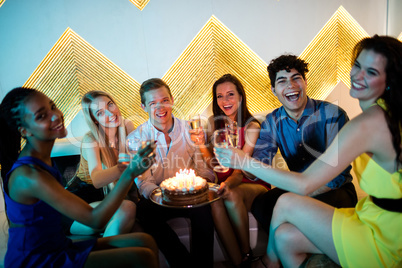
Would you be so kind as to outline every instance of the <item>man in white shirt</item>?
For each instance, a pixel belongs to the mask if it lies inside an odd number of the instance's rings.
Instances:
[[[162,79],[152,78],[142,84],[140,90],[142,109],[149,114],[149,120],[128,135],[128,139],[136,137],[142,140],[156,140],[155,159],[155,164],[139,178],[135,179],[142,197],[137,204],[137,216],[144,230],[154,237],[159,247],[169,263],[170,267],[213,267],[213,243],[214,227],[209,205],[196,208],[184,209],[169,208],[157,205],[149,200],[150,194],[163,180],[174,176],[181,169],[194,169],[197,175],[213,182],[214,178],[213,171],[209,169],[203,160],[201,153],[192,145],[188,130],[189,126],[186,121],[178,119],[172,115],[173,98],[169,87]],[[191,220],[191,255],[175,233],[166,222],[169,218],[186,217]]]

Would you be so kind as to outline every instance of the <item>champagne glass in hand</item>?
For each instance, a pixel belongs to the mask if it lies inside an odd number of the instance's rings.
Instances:
[[[198,130],[200,128],[201,124],[200,115],[198,114],[193,114],[191,115],[190,115],[189,119],[191,126],[192,129],[194,130]]]
[[[132,136],[127,138],[126,141],[127,150],[131,157],[131,159],[135,157],[134,156],[141,148],[145,148],[147,144],[147,141],[142,139],[142,126],[139,126],[137,129],[139,135],[138,136],[132,135]]]
[[[219,129],[214,132],[214,146],[218,148],[227,148],[229,144],[229,137],[227,129]],[[228,168],[223,166],[219,164],[218,165],[214,167],[214,171],[224,173],[222,172],[226,172],[230,169]]]
[[[232,147],[238,148],[239,144],[238,145],[239,139],[239,135],[238,126],[237,122],[233,121],[230,123],[226,124],[226,128],[227,128],[229,134],[229,138],[230,144]]]
[[[132,158],[138,151],[138,150],[145,147],[147,143],[146,141],[141,141],[141,139],[139,138],[133,137],[126,139],[127,146],[127,150],[131,156]]]
[[[155,129],[153,125],[151,125],[147,131],[145,127],[142,131],[144,136],[141,135],[146,144],[151,143],[156,143],[155,140]],[[154,151],[151,155],[152,159],[153,159],[153,163],[151,167],[151,174],[153,174],[153,170],[158,166],[158,164],[155,157],[156,157],[155,152]]]
[[[132,135],[126,139],[127,150],[128,152],[131,156],[132,158],[138,151],[138,150],[145,147],[147,143],[145,139],[143,139],[142,134],[143,134],[142,131],[143,127],[141,124],[136,130],[136,131],[138,135]]]
[[[191,140],[193,141],[195,145],[204,145],[205,143],[205,134],[201,125],[201,119],[199,114],[195,114],[197,115],[190,115],[189,119],[190,127],[191,128],[189,131]]]
[[[154,148],[155,148],[155,143],[151,142],[146,142],[145,146],[139,148],[137,152],[133,154],[128,170],[133,173],[139,178],[140,178],[142,173],[146,171],[150,166],[153,160],[153,156],[152,156]]]

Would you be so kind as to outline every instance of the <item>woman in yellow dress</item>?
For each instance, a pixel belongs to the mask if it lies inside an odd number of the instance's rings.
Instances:
[[[358,100],[363,113],[347,123],[327,150],[307,169],[302,173],[288,172],[274,169],[248,156],[241,151],[233,148],[225,149],[215,148],[219,161],[224,165],[234,168],[240,168],[276,186],[292,192],[281,196],[276,205],[270,227],[273,234],[269,239],[266,261],[269,267],[279,267],[281,262],[284,267],[299,267],[306,258],[308,253],[325,254],[335,262],[343,267],[402,267],[402,158],[401,154],[402,106],[402,43],[395,38],[376,35],[360,41],[354,48],[353,65],[350,73],[351,83],[350,95]],[[335,177],[356,158],[359,163],[356,171],[361,188],[369,195],[358,202],[355,208],[344,208],[338,209],[306,196]]]

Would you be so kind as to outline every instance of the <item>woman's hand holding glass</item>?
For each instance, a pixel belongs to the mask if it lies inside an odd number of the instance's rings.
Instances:
[[[132,176],[137,177],[141,175],[144,172],[151,167],[154,160],[155,155],[153,152],[155,148],[156,147],[155,142],[145,142],[145,144],[141,143],[137,150],[132,156],[130,163],[124,172],[129,172]],[[134,153],[134,150],[129,151]]]
[[[119,161],[117,163],[117,168],[118,168],[120,172],[122,172],[126,169],[130,162],[130,158],[123,158],[125,159],[119,158]]]
[[[156,144],[154,137],[154,131],[152,127],[148,134],[148,132],[145,132],[143,124],[137,128],[137,135],[134,135],[129,138],[127,138],[126,143],[128,153],[132,156],[130,157],[133,158],[141,148],[143,148],[149,144]],[[150,159],[151,157],[153,161],[152,163],[152,167],[156,166],[155,159],[155,154],[154,152],[150,155]]]
[[[221,129],[214,131],[213,141],[214,143],[214,148],[228,148],[229,144],[229,136],[228,131],[225,127],[225,129]],[[222,172],[226,172],[230,169],[228,167],[222,166],[219,160],[220,159],[217,159],[219,164],[214,167],[214,171],[224,173]]]
[[[225,199],[230,195],[231,189],[228,183],[224,181],[225,182],[220,183],[219,187],[217,191],[217,194],[224,199]]]
[[[134,135],[126,139],[127,150],[131,157],[132,160],[134,157],[138,152],[138,151],[147,146],[147,141],[142,139],[142,126],[139,126],[137,136]]]
[[[249,158],[249,156],[240,149],[232,147],[219,147],[215,146],[214,148],[214,152],[216,157],[221,165],[235,169],[244,169],[244,165],[247,164],[247,158]]]
[[[147,144],[147,142],[146,141],[142,141],[140,138],[134,137],[130,137],[132,138],[128,138],[126,142],[127,144],[127,149],[130,155],[133,156],[142,148],[144,148]]]

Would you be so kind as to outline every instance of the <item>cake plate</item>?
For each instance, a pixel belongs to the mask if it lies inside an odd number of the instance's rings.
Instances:
[[[218,184],[208,182],[209,188],[208,196],[208,200],[205,201],[200,203],[188,205],[178,205],[164,204],[162,201],[162,196],[161,189],[159,188],[154,189],[150,196],[150,200],[157,204],[161,206],[172,208],[194,208],[203,206],[211,203],[218,200],[220,197],[217,193],[219,186]]]

